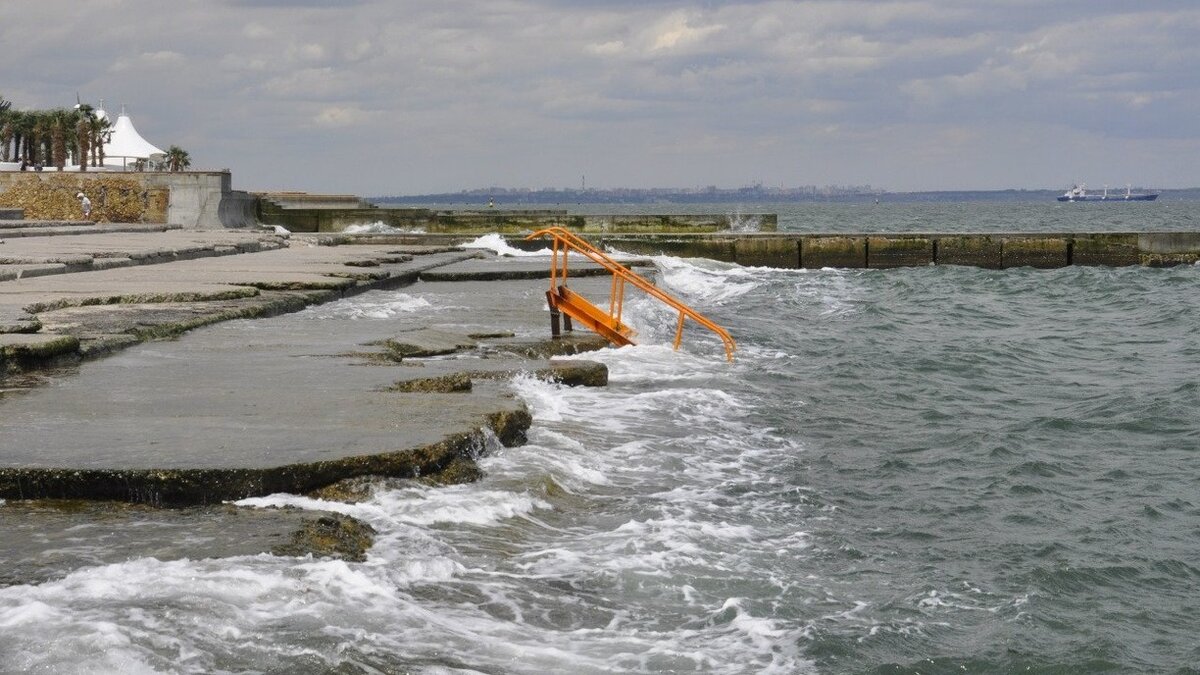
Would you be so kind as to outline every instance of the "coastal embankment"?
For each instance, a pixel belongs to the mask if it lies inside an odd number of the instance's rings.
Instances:
[[[581,236],[596,246],[638,255],[667,255],[688,258],[704,258],[741,265],[785,269],[820,269],[824,268],[877,269],[934,265],[960,265],[994,269],[1030,267],[1047,269],[1079,265],[1166,267],[1200,261],[1200,232],[1003,233],[895,233],[863,234],[780,232],[725,232],[711,233],[624,233],[580,232]],[[475,239],[475,234],[389,233],[351,236],[332,234],[321,240],[329,243],[366,242],[401,245],[436,244],[451,246]],[[533,251],[545,244],[525,241],[523,235],[506,235],[509,246]]]
[[[572,384],[599,385],[607,381],[605,367],[585,361],[556,362],[552,357],[605,345],[587,334],[551,341],[544,302],[545,258],[502,257],[463,245],[477,238],[474,222],[463,232],[293,233],[261,228],[188,228],[166,223],[20,219],[20,209],[6,209],[0,222],[0,396],[7,423],[0,427],[0,500],[85,499],[168,506],[197,506],[281,492],[351,499],[368,475],[451,482],[477,477],[474,459],[490,448],[521,443],[531,418],[502,384],[515,373],[531,373]],[[788,232],[658,231],[584,225],[579,233],[595,245],[637,255],[696,257],[766,268],[881,268],[936,265],[969,265],[996,269],[1077,265],[1164,266],[1200,260],[1200,233],[1002,234],[823,234]],[[216,326],[234,321],[294,315],[340,298],[415,285],[459,288],[445,310],[421,314],[387,334],[308,335],[300,321],[259,346],[225,336]],[[130,369],[139,371],[146,352],[129,348],[174,338],[205,325],[187,341],[205,348],[186,354],[187,368],[176,372],[160,363],[127,389],[122,385]],[[511,211],[500,216],[517,222],[580,225],[563,213]],[[609,280],[586,276],[600,270],[572,263],[573,287],[604,294]],[[514,249],[542,249],[512,230],[504,236]],[[341,365],[310,376],[312,359]],[[247,374],[273,384],[267,389],[243,386]],[[214,424],[227,440],[214,445],[207,434]],[[692,221],[718,224],[718,217],[692,216]],[[148,190],[146,204],[164,203]]]

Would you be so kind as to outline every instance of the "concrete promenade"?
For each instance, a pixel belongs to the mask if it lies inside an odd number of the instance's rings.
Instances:
[[[351,501],[396,478],[446,484],[479,477],[475,458],[502,445],[521,443],[532,420],[504,383],[522,371],[582,386],[605,385],[608,373],[600,363],[552,358],[605,345],[585,332],[557,342],[549,339],[545,258],[504,258],[456,247],[476,234],[279,236],[263,229],[183,229],[174,225],[0,220],[0,534],[0,585],[36,582],[97,561],[86,547],[73,557],[81,527],[111,543],[111,562],[142,554],[164,558],[277,553],[362,559],[371,540],[370,527],[343,516],[222,506],[221,501],[280,492]],[[634,253],[700,256],[748,265],[796,268],[961,264],[995,268],[1076,264],[1157,265],[1193,263],[1200,258],[1200,234],[830,235],[790,233],[624,234],[586,233],[592,243]],[[333,300],[384,289],[404,289],[429,304],[388,321],[304,320],[304,309],[336,311]],[[572,261],[572,288],[599,298],[608,292],[608,277],[589,278],[589,265]],[[511,235],[511,245],[539,249],[547,245]]]
[[[602,366],[584,361],[551,361],[553,355],[603,346],[589,334],[551,342],[543,297],[546,260],[500,259],[484,252],[439,246],[374,244],[331,247],[297,235],[287,239],[265,231],[96,228],[102,232],[82,235],[74,222],[71,237],[44,227],[46,235],[5,239],[0,245],[0,499],[83,498],[167,504],[199,504],[277,492],[303,493],[360,476],[473,476],[473,458],[491,443],[521,443],[531,419],[501,383],[515,372],[533,372],[573,384],[600,385],[607,380]],[[337,339],[320,334],[321,321],[274,331],[268,346],[247,352],[211,330],[188,335],[189,367],[176,371],[170,359],[131,380],[129,365],[140,357],[128,348],[239,318],[282,317],[303,308],[370,291],[406,287],[434,272],[424,289],[459,289],[452,308],[434,307],[372,335],[368,326]],[[320,370],[297,366],[320,358]],[[483,328],[466,330],[468,319]]]
[[[604,345],[587,334],[551,342],[544,302],[546,259],[505,258],[457,246],[475,235],[278,235],[263,229],[183,229],[171,226],[9,220],[0,227],[0,498],[81,497],[160,503],[204,503],[280,491],[300,493],[361,475],[424,476],[464,464],[493,436],[505,443],[519,443],[530,419],[495,382],[511,372],[530,371],[580,384],[601,384],[606,374],[592,363],[550,361],[554,354]],[[791,233],[585,234],[593,243],[637,254],[696,256],[755,266],[879,268],[937,264],[975,265],[986,268],[1180,264],[1200,261],[1200,233],[831,235]],[[123,378],[119,370],[80,388],[46,386],[61,372],[149,341],[173,338],[201,327],[238,319],[273,317],[371,290],[401,288],[419,282],[425,290],[457,288],[448,306],[409,317],[399,333],[336,339],[289,326],[268,354],[247,358],[219,341],[188,357],[198,365],[150,386],[210,392],[210,396],[167,396],[139,415],[108,405],[95,394]],[[214,453],[201,420],[222,419],[256,408],[255,424]],[[572,264],[572,286],[605,295],[609,280],[586,278],[596,268]],[[316,356],[357,367],[324,369],[320,382],[291,366]],[[512,245],[545,249],[546,241],[527,242],[513,235]],[[132,443],[126,427],[145,431]]]

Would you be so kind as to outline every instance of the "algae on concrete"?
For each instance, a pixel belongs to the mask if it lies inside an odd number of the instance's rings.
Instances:
[[[800,242],[795,238],[744,235],[733,239],[734,263],[744,266],[754,266],[784,269],[800,268]]]
[[[801,239],[800,250],[800,261],[803,268],[814,269],[829,267],[852,268],[862,268],[867,266],[867,241],[865,236],[806,236]]]
[[[1126,266],[1139,264],[1138,245],[1138,238],[1136,234],[1122,233],[1113,233],[1109,234],[1086,234],[1074,235],[1071,250],[1071,264],[1081,265]]]
[[[940,265],[955,265],[972,266],[990,269],[1001,269],[1003,265],[1002,255],[1003,247],[1001,240],[988,235],[944,235],[936,238],[936,262]]]
[[[1041,236],[1033,237],[1005,236],[1002,242],[1002,265],[1005,269],[1025,266],[1046,269],[1064,267],[1069,264],[1069,245],[1067,237]]]
[[[929,265],[934,263],[934,248],[932,239],[924,236],[906,235],[881,235],[867,237],[867,267],[881,269]]]

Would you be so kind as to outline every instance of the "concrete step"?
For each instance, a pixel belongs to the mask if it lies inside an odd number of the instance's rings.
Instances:
[[[45,237],[98,234],[152,232],[159,232],[182,229],[177,225],[140,223],[95,223],[83,221],[36,221],[50,224],[10,229],[0,229],[0,240],[30,237]]]
[[[84,227],[96,225],[93,221],[49,220],[25,220],[21,219],[13,220],[7,220],[0,218],[0,232],[4,232],[16,229],[32,229],[49,228],[72,227]]]
[[[165,239],[156,236],[179,229],[160,225],[116,225],[104,224],[80,234],[102,235],[95,238],[70,238],[66,240],[25,238],[15,239],[7,244],[0,238],[0,282],[54,275],[105,270],[116,268],[158,264],[213,257],[274,250],[285,245],[283,241],[270,237],[236,240],[215,237],[212,241],[193,241],[184,234]],[[105,236],[114,233],[135,234],[141,238],[116,240]]]

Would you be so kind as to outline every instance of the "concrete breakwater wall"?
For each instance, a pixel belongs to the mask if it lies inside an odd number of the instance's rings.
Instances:
[[[756,233],[672,234],[607,233],[583,232],[582,236],[595,245],[634,254],[708,258],[742,265],[790,269],[851,268],[888,268],[935,265],[964,265],[995,269],[1019,267],[1053,268],[1073,265],[1142,266],[1168,266],[1200,262],[1200,232],[1118,233],[1016,233],[965,234],[901,233],[879,234]],[[341,243],[372,243],[456,245],[473,240],[476,235],[464,234],[398,234],[363,236],[330,235]],[[528,251],[546,248],[546,240],[525,241],[523,236],[506,236],[508,244]]]
[[[1163,266],[1194,263],[1200,260],[1200,233],[1171,233],[1046,233],[960,234],[907,233],[885,234],[743,234],[719,236],[663,237],[606,236],[593,239],[593,243],[639,254],[663,253],[685,257],[705,257],[744,265],[783,268],[888,268],[934,265],[964,265],[995,269],[1019,267],[1054,268],[1075,265],[1126,266],[1130,265]]]
[[[736,223],[734,218],[753,219],[760,230],[769,232],[777,230],[777,216],[773,214],[743,215],[739,217],[722,214],[583,215],[570,213],[564,209],[492,209],[476,211],[449,211],[420,208],[375,207],[352,196],[305,195],[294,193],[263,193],[258,196],[257,220],[266,225],[279,225],[293,232],[308,233],[332,233],[344,231],[348,226],[381,223],[393,228],[437,234],[461,233],[480,234],[495,232],[512,234],[531,231],[553,226],[563,226],[579,232],[601,232],[642,233],[665,232],[710,233],[729,231]]]

